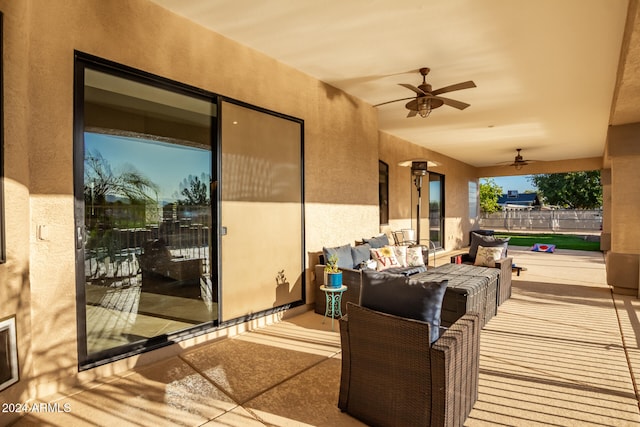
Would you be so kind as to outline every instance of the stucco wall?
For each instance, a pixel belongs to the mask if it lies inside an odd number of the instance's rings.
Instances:
[[[445,176],[445,205],[444,246],[445,250],[452,250],[468,244],[467,237],[469,232],[475,225],[476,218],[469,218],[469,202],[468,198],[469,182],[477,182],[477,169],[468,165],[438,153],[408,142],[384,132],[379,132],[380,159],[389,165],[389,230],[397,230],[410,227],[413,207],[411,197],[412,185],[412,179],[410,167],[399,166],[399,163],[413,159],[424,159],[435,162],[439,166],[429,167],[429,170]],[[423,196],[423,218],[428,218],[428,185],[424,185]]]
[[[287,66],[178,17],[145,0],[110,1],[96,0],[69,0],[50,2],[24,0],[18,1],[0,0],[0,8],[5,14],[5,189],[8,262],[0,267],[1,291],[0,317],[18,313],[21,382],[1,394],[10,401],[24,401],[26,396],[50,393],[63,385],[68,386],[77,381],[76,312],[74,262],[73,165],[73,89],[74,49],[265,108],[303,119],[305,124],[306,251],[314,252],[326,245],[338,244],[374,234],[378,231],[377,114],[372,107]],[[43,239],[38,238],[37,230],[44,230]]]
[[[28,89],[25,77],[29,69],[29,58],[23,53],[28,51],[28,41],[23,35],[28,32],[28,21],[27,10],[21,2],[0,1],[0,9],[4,14],[3,20],[4,32],[3,52],[4,62],[4,160],[4,204],[3,213],[5,225],[6,263],[0,265],[0,319],[15,315],[18,338],[18,358],[21,380],[34,364],[31,354],[31,294],[29,273],[31,236],[29,198],[29,161],[28,104],[16,102],[25,98]],[[21,381],[2,391],[2,402],[23,402],[28,393],[28,381]],[[0,414],[0,422],[6,414]]]

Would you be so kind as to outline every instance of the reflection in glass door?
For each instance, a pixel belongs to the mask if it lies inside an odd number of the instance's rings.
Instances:
[[[429,172],[429,239],[438,249],[443,248],[444,243],[443,239],[444,233],[444,175]]]
[[[117,356],[133,349],[169,341],[171,337],[202,324],[210,323],[218,318],[216,267],[212,268],[215,248],[212,232],[215,223],[211,200],[212,162],[212,139],[216,106],[211,100],[176,92],[88,67],[82,73],[83,115],[76,138],[76,198],[84,201],[76,211],[77,233],[80,279],[78,293],[85,304],[79,304],[79,350],[81,362]]]

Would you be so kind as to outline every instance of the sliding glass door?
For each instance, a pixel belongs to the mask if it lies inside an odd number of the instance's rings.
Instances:
[[[304,303],[304,275],[303,124],[301,120],[218,96],[81,53],[76,56],[74,160],[78,345],[81,370],[232,324]]]

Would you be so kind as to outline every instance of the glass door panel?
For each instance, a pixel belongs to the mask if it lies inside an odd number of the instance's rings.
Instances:
[[[221,102],[221,143],[222,147],[221,194],[221,224],[226,232],[221,239],[221,320],[225,321],[301,301],[303,297],[304,277],[302,174],[302,124],[298,121],[229,102]]]
[[[429,239],[438,249],[443,248],[444,243],[443,239],[444,231],[444,176],[439,174],[429,173]]]
[[[83,213],[77,220],[82,231],[80,252],[84,262],[84,279],[79,294],[84,296],[84,305],[78,314],[84,315],[85,337],[80,347],[86,346],[84,359],[127,352],[132,346],[144,346],[151,340],[160,341],[201,324],[210,323],[218,317],[216,268],[212,235],[215,223],[211,200],[212,162],[212,139],[216,107],[211,100],[190,96],[86,67],[84,72],[83,127],[81,146],[82,164],[75,167],[82,171]]]

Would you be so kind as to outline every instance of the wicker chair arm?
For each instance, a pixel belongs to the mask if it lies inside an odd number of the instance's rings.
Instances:
[[[462,426],[478,397],[480,330],[480,314],[469,312],[459,319],[434,343],[431,349],[432,399],[431,426]]]
[[[496,268],[500,268],[499,288],[499,292],[497,304],[500,305],[504,302],[509,299],[511,295],[512,283],[512,275],[513,257],[506,257],[496,262]]]

